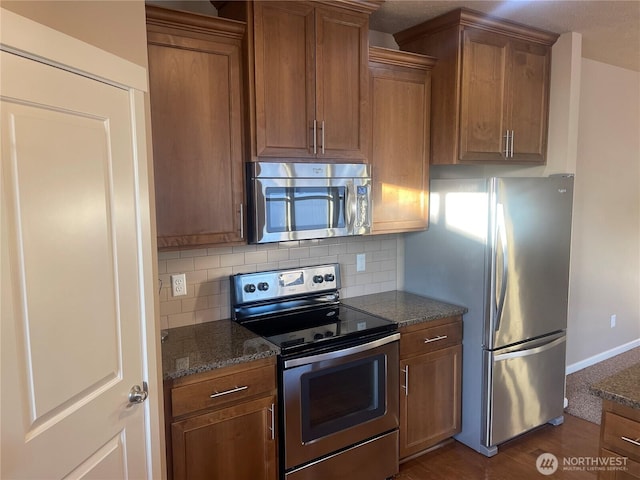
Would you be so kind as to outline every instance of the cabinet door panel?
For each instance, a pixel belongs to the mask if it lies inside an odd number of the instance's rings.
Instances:
[[[372,151],[370,160],[374,173],[375,182],[373,187],[374,225],[374,233],[385,233],[401,231],[425,229],[427,225],[429,137],[429,106],[430,92],[427,72],[408,73],[387,68],[376,67],[371,69],[372,127]]]
[[[528,44],[524,42],[512,41],[511,45],[509,87],[510,95],[509,114],[508,112],[510,129],[514,132],[513,149],[513,160],[545,163],[549,90],[550,49],[547,47]]]
[[[608,457],[613,458],[612,467],[598,472],[598,480],[636,480],[640,479],[640,463],[609,450],[602,448],[600,450],[600,457]]]
[[[508,39],[502,36],[467,28],[464,33],[461,103],[460,136],[460,160],[492,161],[505,159],[505,134],[507,127],[505,100],[506,96]]]
[[[255,7],[255,78],[257,155],[262,156],[308,157],[313,156],[312,139],[312,126],[315,115],[315,81],[314,12],[313,7],[299,3],[277,2],[256,2]]]
[[[461,345],[458,345],[401,361],[401,370],[409,369],[407,377],[403,374],[401,378],[408,378],[408,393],[402,388],[401,395],[400,424],[400,458],[406,457],[434,445],[443,440],[452,436],[460,431]]]
[[[318,9],[316,13],[316,80],[316,116],[321,128],[324,124],[324,132],[319,132],[319,146],[325,150],[319,154],[325,157],[365,159],[367,150],[367,113],[366,108],[368,100],[368,14],[353,15],[330,9]]]
[[[240,46],[149,32],[148,39],[150,98],[152,124],[158,241],[160,247],[241,241],[240,206],[243,200],[242,146],[241,141]]]
[[[275,402],[275,397],[267,397],[178,422],[172,423],[173,457],[173,480],[276,480],[275,452],[275,440],[271,438],[271,410]]]

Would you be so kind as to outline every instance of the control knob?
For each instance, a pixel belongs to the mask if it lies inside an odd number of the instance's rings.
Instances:
[[[313,277],[313,282],[316,283],[323,283],[324,279],[322,275],[316,275],[314,276]]]
[[[315,333],[313,336],[314,340],[319,340],[324,338],[324,335],[321,333]]]
[[[329,273],[324,275],[324,280],[327,282],[332,282],[336,279],[335,278],[334,274],[331,274]]]
[[[256,290],[256,286],[253,284],[246,284],[244,287],[244,291],[247,293],[254,293]]]
[[[259,282],[257,288],[261,291],[267,291],[269,288],[269,284],[266,282]]]

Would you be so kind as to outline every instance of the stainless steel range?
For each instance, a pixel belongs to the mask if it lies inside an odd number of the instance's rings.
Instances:
[[[279,400],[280,478],[288,480],[383,480],[398,473],[398,425],[399,359],[397,326],[394,322],[342,305],[339,300],[340,272],[338,263],[318,266],[235,275],[231,277],[233,319],[281,348],[278,362],[279,384]]]

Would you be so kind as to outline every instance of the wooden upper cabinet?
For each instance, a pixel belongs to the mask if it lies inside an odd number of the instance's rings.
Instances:
[[[255,33],[255,71],[256,151],[258,156],[311,157],[313,142],[311,126],[315,118],[315,83],[314,10],[312,6],[299,3],[273,3],[254,3]]]
[[[439,59],[432,76],[433,116],[431,158],[431,164],[485,163],[544,164],[546,160],[551,49],[558,35],[525,26],[466,9],[459,9],[396,34],[395,38],[401,49],[435,56]]]
[[[251,160],[272,160],[285,159],[336,161],[367,161],[369,135],[368,84],[368,32],[369,14],[377,8],[380,2],[354,1],[342,2],[258,1],[254,2],[230,2],[220,5],[219,12],[221,16],[247,21],[249,25],[246,60],[249,73],[247,87]]]
[[[318,8],[316,14],[316,120],[319,126],[317,148],[319,157],[355,159],[366,160],[368,151],[368,103],[369,99],[368,70],[368,15],[347,13],[339,9]]]
[[[370,162],[372,166],[374,182],[373,189],[373,234],[422,230],[427,227],[428,214],[429,153],[431,88],[430,73],[436,61],[433,57],[375,47],[370,47],[369,58],[372,132]]]
[[[149,67],[149,83],[153,147],[158,247],[167,248],[223,243],[243,243],[243,209],[244,187],[243,170],[241,44],[245,28],[242,23],[151,6],[146,6]]]

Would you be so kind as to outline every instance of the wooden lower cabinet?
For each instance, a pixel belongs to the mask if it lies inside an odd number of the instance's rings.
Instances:
[[[170,480],[277,480],[277,407],[275,361],[271,359],[264,359],[176,379],[165,386],[165,403],[167,410],[167,466]]]
[[[608,400],[604,399],[600,435],[600,457],[611,457],[610,467],[599,471],[598,480],[625,480],[640,479],[640,409],[636,409]]]
[[[401,383],[400,400],[400,457],[401,461],[427,450],[459,432],[461,425],[461,374],[462,356],[461,333],[462,329],[461,317],[451,317],[441,320],[401,329],[400,352]]]
[[[609,457],[615,459],[611,464],[615,467],[599,472],[598,477],[599,480],[636,480],[640,479],[640,463],[630,459],[630,458],[619,455],[606,449],[600,449],[600,457]]]
[[[219,480],[276,480],[276,454],[275,443],[271,433],[271,416],[276,404],[276,396],[270,396],[176,422],[171,425],[173,449],[173,480],[194,480],[198,479]]]

